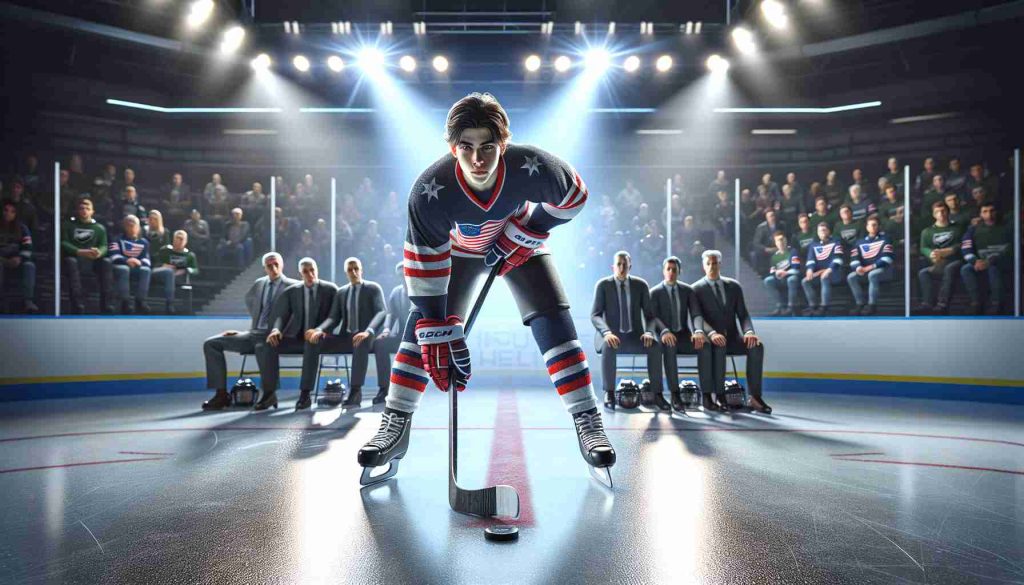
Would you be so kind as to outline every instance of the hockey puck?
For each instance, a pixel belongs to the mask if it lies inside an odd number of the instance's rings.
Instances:
[[[517,526],[505,525],[495,525],[485,529],[485,539],[492,541],[503,542],[514,541],[518,539],[519,532]]]

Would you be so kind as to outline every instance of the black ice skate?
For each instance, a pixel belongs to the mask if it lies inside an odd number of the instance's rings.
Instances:
[[[601,414],[596,407],[573,415],[573,420],[577,432],[580,450],[583,457],[588,464],[591,475],[607,487],[612,488],[613,484],[609,468],[614,465],[616,460],[616,454],[605,433]]]
[[[382,416],[381,425],[375,436],[358,452],[357,459],[359,464],[364,467],[360,480],[361,486],[367,486],[379,483],[391,478],[398,472],[399,462],[405,455],[408,449],[412,414],[390,408],[385,408]],[[378,475],[372,475],[372,471],[376,468],[387,464],[389,469]]]

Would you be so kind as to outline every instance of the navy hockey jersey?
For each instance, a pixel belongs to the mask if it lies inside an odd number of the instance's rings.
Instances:
[[[431,165],[414,183],[409,196],[408,209],[409,224],[404,249],[404,272],[411,300],[423,313],[425,318],[444,319],[452,255],[482,259],[513,216],[529,230],[546,233],[556,226],[568,222],[582,210],[588,195],[586,185],[572,166],[552,154],[533,146],[510,144],[499,160],[496,181],[489,193],[476,194],[470,187],[456,159],[448,153]],[[547,249],[542,245],[533,254],[547,254]]]
[[[115,264],[125,264],[128,258],[134,258],[140,261],[143,266],[151,267],[151,262],[149,252],[149,243],[147,239],[143,238],[130,239],[123,235],[110,242],[108,247],[110,260]]]
[[[876,269],[892,265],[894,260],[894,248],[888,236],[879,234],[873,237],[866,236],[858,240],[851,250],[850,267],[855,269],[862,265],[875,265]]]
[[[814,271],[823,270],[830,267],[834,269],[842,267],[844,253],[842,243],[834,237],[830,237],[827,241],[815,240],[808,246],[807,259],[804,268]]]

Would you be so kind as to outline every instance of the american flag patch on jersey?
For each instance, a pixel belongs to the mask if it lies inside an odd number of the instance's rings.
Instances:
[[[827,260],[832,253],[835,247],[835,243],[829,243],[822,246],[815,246],[814,249],[816,260]]]
[[[451,239],[454,246],[461,252],[477,253],[482,254],[487,252],[503,230],[508,220],[507,217],[500,220],[490,220],[480,224],[456,224],[456,228],[451,231]]]
[[[862,258],[866,260],[873,259],[883,251],[883,247],[886,243],[885,240],[880,240],[873,242],[860,244],[859,249]],[[891,252],[891,244],[886,251]]]

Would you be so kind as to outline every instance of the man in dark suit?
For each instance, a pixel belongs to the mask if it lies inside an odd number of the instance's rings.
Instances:
[[[698,355],[699,376],[701,387],[711,387],[710,367],[700,368],[700,364],[711,365],[710,347],[703,344],[699,350],[694,347],[695,334],[691,334],[690,325],[692,320],[700,315],[700,306],[690,286],[678,281],[682,263],[678,257],[673,256],[664,260],[663,267],[664,281],[651,290],[652,311],[656,319],[656,333],[660,336],[663,365],[671,397],[671,407],[680,412],[685,412],[685,405],[681,397],[678,380],[677,354]],[[660,387],[656,399],[659,407],[665,410],[669,409],[662,396]]]
[[[245,296],[245,304],[251,319],[251,327],[249,331],[228,330],[205,340],[203,348],[206,363],[207,387],[216,391],[215,396],[202,404],[203,410],[221,410],[231,404],[231,399],[227,391],[227,372],[224,351],[230,351],[244,353],[255,352],[262,378],[267,369],[260,353],[255,350],[265,342],[272,323],[272,307],[281,296],[286,288],[299,282],[283,275],[283,261],[280,254],[272,252],[263,256],[263,263],[266,276],[256,279]]]
[[[389,389],[390,363],[381,343],[379,347],[374,347],[374,337],[384,322],[386,314],[383,292],[378,283],[362,279],[362,264],[358,258],[350,257],[344,263],[349,283],[340,288],[328,314],[310,334],[307,353],[311,353],[319,357],[320,353],[353,353],[351,390],[342,407],[359,408],[361,400],[361,389],[365,380],[369,351],[374,348],[379,391],[373,403],[383,402]],[[327,334],[337,327],[339,335]]]
[[[735,280],[721,276],[721,251],[709,250],[702,255],[702,263],[706,276],[695,283],[692,288],[700,306],[700,314],[694,317],[694,330],[699,332],[695,337],[695,346],[698,350],[709,340],[711,345],[711,367],[710,386],[702,384],[705,408],[710,404],[710,392],[720,396],[724,388],[726,355],[747,355],[746,379],[750,396],[748,406],[760,412],[770,413],[772,409],[764,402],[761,394],[764,347],[754,330],[752,320],[746,308],[741,285]],[[738,320],[741,328],[736,328]]]
[[[316,381],[319,358],[319,353],[314,354],[307,343],[317,324],[324,320],[330,311],[338,289],[332,282],[319,280],[317,262],[311,258],[305,257],[298,262],[302,281],[287,288],[281,299],[275,304],[273,326],[265,344],[257,347],[257,356],[262,354],[266,369],[263,375],[263,395],[254,410],[263,410],[272,406],[277,407],[276,391],[279,385],[280,354],[303,352],[303,363],[300,384],[300,398],[296,405],[296,409],[309,407],[309,395]]]
[[[384,324],[383,329],[374,342],[375,359],[379,360],[381,355],[387,358],[387,363],[391,362],[391,355],[399,350],[404,333],[404,329],[411,309],[411,303],[403,276],[404,267],[403,262],[399,262],[395,267],[396,274],[402,279],[402,283],[396,286],[391,290],[387,300],[387,313]],[[373,404],[384,403],[387,394],[381,390],[373,400]]]
[[[659,396],[662,385],[660,350],[657,346],[654,332],[655,320],[652,310],[648,283],[641,278],[630,276],[631,258],[626,251],[618,251],[614,256],[613,275],[600,280],[595,287],[595,296],[591,313],[591,320],[597,332],[596,343],[597,351],[601,354],[602,382],[605,393],[605,407],[614,410],[615,406],[616,356],[620,353],[644,353],[647,357],[647,368],[652,387],[659,388]]]

